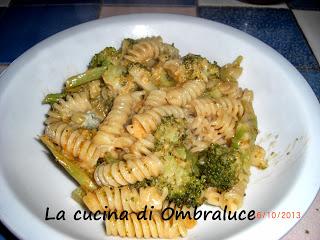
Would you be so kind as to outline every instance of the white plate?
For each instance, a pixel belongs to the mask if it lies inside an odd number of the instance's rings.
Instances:
[[[260,41],[240,31],[222,24],[197,18],[175,15],[147,14],[112,17],[83,24],[55,35],[35,46],[20,57],[1,75],[0,84],[0,130],[0,172],[0,218],[16,235],[25,239],[105,239],[104,230],[100,222],[91,221],[74,221],[72,215],[79,207],[69,196],[76,185],[53,161],[49,159],[43,146],[36,140],[43,130],[43,123],[48,106],[41,105],[41,101],[46,93],[60,91],[63,83],[68,76],[84,71],[89,60],[94,53],[109,45],[118,47],[122,39],[126,37],[136,38],[153,35],[161,35],[166,42],[174,42],[183,55],[188,52],[197,53],[216,61],[221,65],[231,61],[238,55],[244,55],[244,72],[240,79],[240,85],[254,90],[255,96],[254,106],[258,117],[260,132],[259,141],[268,151],[269,156],[272,151],[277,153],[277,157],[270,158],[270,167],[264,171],[252,170],[252,175],[245,199],[244,209],[253,209],[257,211],[285,211],[305,213],[319,189],[320,179],[319,143],[320,139],[320,114],[318,100],[304,79],[292,65],[278,53]],[[299,219],[266,219],[249,222],[200,221],[196,227],[189,232],[188,239],[194,239],[277,239],[284,235]],[[44,221],[46,206],[50,207],[50,215],[65,209],[67,221]],[[204,209],[215,210],[210,205]],[[274,141],[276,135],[280,136]]]

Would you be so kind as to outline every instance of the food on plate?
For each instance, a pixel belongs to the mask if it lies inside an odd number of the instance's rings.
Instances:
[[[147,237],[174,238],[187,235],[187,230],[195,225],[195,220],[189,219],[164,220],[159,212],[167,206],[184,211],[206,203],[233,211],[241,207],[249,179],[251,165],[263,169],[267,167],[264,149],[254,143],[258,133],[257,120],[253,108],[253,91],[239,87],[238,79],[242,72],[240,64],[242,60],[241,56],[231,63],[221,66],[199,55],[191,54],[180,56],[179,51],[174,45],[163,42],[162,37],[148,37],[139,39],[124,39],[119,50],[109,46],[93,56],[85,72],[68,78],[61,93],[48,94],[43,102],[51,105],[45,121],[45,130],[41,139],[58,161],[80,185],[72,194],[73,198],[82,203],[91,211],[127,211],[129,215],[128,220],[111,218],[105,221],[107,235],[119,235],[123,237]],[[154,213],[149,220],[139,220],[136,213],[145,209]]]

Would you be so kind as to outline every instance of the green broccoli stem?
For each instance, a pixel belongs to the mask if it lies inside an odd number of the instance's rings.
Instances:
[[[232,142],[231,146],[236,149],[240,149],[241,151],[241,145],[246,144],[252,146],[254,145],[258,132],[257,123],[257,119],[253,109],[252,103],[248,101],[243,100],[242,102],[244,109],[244,114],[243,116],[238,123],[236,129],[235,135],[233,139],[232,138]]]
[[[251,159],[255,142],[258,132],[257,123],[257,119],[253,109],[252,102],[244,100],[242,102],[244,109],[244,114],[237,125],[236,130],[235,136],[232,141],[232,147],[239,150],[241,160],[242,164],[242,171],[246,173],[249,171],[251,164]]]
[[[84,190],[89,191],[93,191],[97,189],[96,185],[87,172],[83,169],[73,160],[68,158],[64,155],[61,152],[47,136],[44,135],[40,137],[40,139],[45,146],[49,149],[54,156],[58,163],[76,180]]]
[[[62,98],[63,98],[68,94],[64,93],[54,93],[56,94],[51,94],[45,95],[47,96],[43,99],[42,103],[45,104],[53,104],[57,102]]]
[[[103,66],[101,67],[93,68],[88,70],[85,72],[71,77],[67,79],[66,84],[66,89],[74,88],[75,87],[98,79],[102,77],[103,73],[107,70],[107,66]]]
[[[81,187],[77,187],[76,189],[72,191],[71,197],[77,202],[81,205],[83,204],[83,199],[82,201],[83,197],[87,194],[86,193]]]

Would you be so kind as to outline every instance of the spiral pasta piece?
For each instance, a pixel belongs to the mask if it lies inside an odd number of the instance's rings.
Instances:
[[[173,44],[163,43],[161,45],[161,53],[159,57],[159,61],[162,63],[168,60],[169,59],[175,59],[180,58],[179,51]]]
[[[168,221],[164,220],[158,212],[152,212],[152,216],[151,219],[145,220],[143,219],[139,220],[136,213],[129,214],[128,220],[124,219],[124,220],[112,218],[105,221],[107,235],[126,237],[149,238],[177,238],[181,236],[184,237],[187,233],[187,229],[185,225],[183,220],[177,219],[179,220]]]
[[[102,164],[97,167],[94,173],[94,177],[97,184],[101,186],[118,186],[132,184],[145,179],[149,179],[152,177],[157,177],[162,173],[163,169],[163,163],[159,158],[154,155],[151,155],[140,158],[137,158],[133,160],[124,161],[120,161],[116,163],[110,164]]]
[[[167,201],[166,201],[163,203],[162,210],[164,217],[168,218],[171,214],[172,216],[172,212],[174,212],[173,216],[177,219],[184,219],[193,220],[193,226],[196,224],[196,220],[193,219],[194,215],[194,208],[192,207],[188,207],[184,205],[179,207],[175,203]],[[191,224],[192,222],[191,220],[188,224],[190,226],[187,228],[192,228]]]
[[[195,134],[197,135],[201,133],[201,132],[204,128],[208,127],[209,122],[207,118],[197,116],[191,119],[190,120],[188,128],[189,128],[189,131],[191,131]]]
[[[84,113],[90,110],[92,110],[92,107],[89,100],[89,96],[87,91],[83,91],[85,92],[75,93],[72,95],[68,95],[66,96],[66,100],[62,99],[60,99],[58,103],[54,103],[52,106],[52,111],[51,109],[48,113],[48,118],[45,123],[48,124],[59,121],[64,121],[69,120],[72,116],[74,114],[80,112],[80,113]]]
[[[152,150],[154,149],[154,145],[155,139],[153,135],[152,134],[148,134],[146,138],[140,139],[138,139],[135,143],[131,145],[130,149],[130,153],[124,155],[124,159],[128,160],[131,159],[140,158],[143,156],[147,156],[152,154]]]
[[[83,198],[84,203],[88,207],[91,212],[95,212],[100,211],[100,212],[107,211],[111,210],[132,212],[138,212],[144,210],[145,206],[146,206],[148,210],[162,210],[164,202],[167,195],[167,189],[164,189],[161,193],[157,188],[153,187],[148,187],[136,189],[137,188],[130,188],[129,186],[117,187],[109,187],[105,186],[100,188],[94,192],[88,192]]]
[[[194,227],[197,223],[197,222],[194,218],[194,208],[192,207],[188,207],[184,205],[179,207],[175,203],[167,201],[163,202],[162,212],[164,219],[168,219],[170,221],[182,221],[185,228],[180,229],[180,231],[184,231],[181,233],[184,237],[187,233],[187,229],[190,229]]]
[[[159,37],[154,37],[152,38],[148,38],[141,40],[137,43],[132,46],[132,48],[127,50],[127,54],[123,57],[131,62],[144,63],[150,60],[156,59],[159,57],[161,49],[162,39]]]
[[[235,132],[236,122],[235,118],[229,114],[225,113],[221,108],[217,113],[217,117],[216,118],[211,124],[214,129],[217,130],[218,133],[222,135],[227,139],[231,139],[233,137]]]
[[[192,145],[189,147],[191,152],[193,153],[200,152],[208,148],[210,144],[211,143],[206,141],[194,139],[192,142]]]
[[[224,207],[224,199],[222,195],[216,188],[210,187],[204,191],[204,196],[206,200],[207,203],[211,205],[219,207],[223,209]]]
[[[211,127],[212,128],[208,128],[208,131],[201,134],[202,139],[208,144],[208,146],[213,143],[221,144],[225,144],[227,139],[225,136],[215,129]]]
[[[211,116],[215,116],[220,108],[223,110],[228,114],[232,116],[237,119],[241,118],[244,112],[244,109],[242,104],[240,100],[238,99],[233,98],[229,97],[223,97],[214,100],[209,98],[204,98],[196,99],[191,102],[191,105],[198,116],[204,116],[202,117]]]
[[[126,135],[115,138],[113,144],[111,145],[115,148],[122,148],[120,149],[128,148],[128,147],[133,145],[135,141],[134,137],[133,137],[130,135],[126,134]]]
[[[146,95],[146,91],[142,90],[140,91],[135,91],[131,93],[131,96],[133,100],[133,102],[138,102],[142,101],[144,96]]]
[[[97,81],[93,81],[88,84],[88,86],[90,98],[95,98],[99,96],[101,92],[100,81],[101,80],[95,80]]]
[[[162,117],[173,115],[176,118],[183,118],[186,116],[186,112],[181,108],[177,106],[168,105],[164,105],[162,106],[155,107],[141,114],[138,114],[134,116],[132,122],[133,124],[127,128],[130,133],[134,136],[138,138],[142,138],[144,137],[149,133],[153,132],[161,122]]]
[[[132,77],[134,82],[140,86],[142,88],[147,91],[151,91],[156,89],[156,87],[151,80],[151,73],[147,70],[146,69],[136,65],[134,65],[134,66],[130,68],[129,73]]]
[[[197,116],[205,117],[208,116],[215,116],[217,113],[218,109],[218,105],[212,99],[208,98],[199,98],[201,99],[196,99],[191,102],[191,106],[192,106],[194,111],[196,112]]]
[[[170,104],[178,106],[183,106],[187,104],[189,102],[198,97],[204,92],[206,88],[206,84],[204,81],[196,80],[192,80],[183,84],[180,88],[176,88],[167,92],[167,100]]]
[[[138,113],[144,106],[144,98],[146,95],[146,91],[142,90],[143,91],[136,91],[131,93],[132,98],[133,100],[132,113],[131,113],[132,115]]]
[[[200,116],[196,116],[198,117],[193,118],[189,124],[189,129],[194,133],[198,135],[199,134],[205,129],[209,127],[209,120],[206,118]]]
[[[238,99],[233,98],[229,97],[223,97],[216,100],[219,107],[223,109],[225,112],[238,119],[242,117],[244,113],[244,109],[242,104],[240,100]]]
[[[184,68],[183,68],[181,60],[177,59],[172,59],[167,61],[166,61],[163,66],[164,69],[168,72],[169,76],[173,78],[176,81],[181,83],[186,81],[186,78]]]
[[[151,81],[158,87],[162,86],[163,87],[168,87],[175,83],[174,82],[169,80],[167,72],[164,69],[161,64],[156,64],[158,65],[154,65],[150,71],[151,73]]]
[[[228,82],[235,82],[239,78],[241,74],[243,69],[240,66],[241,62],[242,62],[243,58],[242,56],[238,56],[232,63],[229,63],[220,68],[220,76],[221,80]]]
[[[127,121],[131,112],[132,105],[133,103],[131,95],[127,94],[125,95],[121,95],[115,98],[113,106],[111,110],[106,118],[100,126],[99,130],[93,139],[94,143],[100,146],[105,146],[103,145],[111,146],[114,142],[116,137],[121,135],[124,129],[123,126]]]
[[[167,104],[166,97],[166,92],[162,90],[154,90],[150,92],[150,93],[146,99],[144,105],[147,106],[155,107]]]
[[[241,98],[241,100],[248,102],[251,102],[252,104],[254,97],[254,95],[252,90],[244,89],[243,94]]]
[[[242,89],[238,87],[238,83],[236,82],[219,82],[217,85],[218,90],[224,95],[227,96],[234,98],[241,98],[243,93],[243,91]]]
[[[195,117],[190,124],[189,127],[191,131],[187,138],[189,147],[191,152],[199,152],[207,148],[210,144],[214,143],[223,144],[225,143],[225,139],[223,134],[222,134],[216,129],[212,125],[210,120],[209,122],[209,119],[201,117]]]
[[[61,122],[48,125],[45,130],[45,134],[55,143],[62,147],[63,150],[68,153],[75,157],[79,158],[79,160],[83,162],[83,167],[91,167],[95,165],[98,159],[102,156],[102,152],[101,152],[96,144],[92,143],[90,134],[88,130],[78,129],[74,129],[70,127],[64,123]]]

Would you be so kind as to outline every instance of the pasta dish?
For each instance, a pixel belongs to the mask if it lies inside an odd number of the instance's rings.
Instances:
[[[183,211],[197,207],[203,204],[210,204],[233,212],[241,208],[249,179],[251,166],[263,169],[267,167],[264,149],[254,143],[258,132],[256,116],[253,107],[253,91],[239,87],[238,79],[242,72],[240,56],[231,63],[221,66],[199,55],[191,54],[180,56],[179,51],[174,45],[163,42],[162,37],[148,37],[139,39],[124,39],[119,49],[107,47],[93,56],[85,72],[68,78],[61,93],[48,94],[42,102],[51,106],[45,121],[45,130],[41,140],[54,156],[57,161],[78,183],[79,187],[73,191],[72,197],[85,206],[93,213],[107,211],[128,211],[128,219],[109,218],[105,222],[107,235],[126,237],[165,238],[175,238],[186,235],[188,230],[195,226],[196,221],[192,219],[177,219],[168,221],[162,218],[159,212],[168,206]],[[137,212],[145,210],[154,212],[150,219],[137,219]]]

